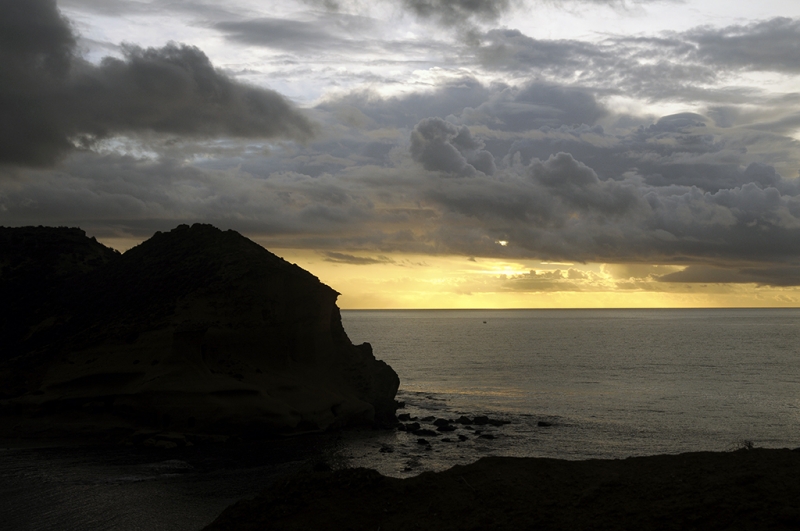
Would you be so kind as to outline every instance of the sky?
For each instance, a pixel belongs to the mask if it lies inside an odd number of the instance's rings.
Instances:
[[[340,292],[340,308],[769,307],[800,305],[800,6],[796,0],[281,0],[267,2],[252,0],[0,0],[0,226],[77,226],[104,243],[123,251],[177,224],[202,222],[239,232],[306,269]]]

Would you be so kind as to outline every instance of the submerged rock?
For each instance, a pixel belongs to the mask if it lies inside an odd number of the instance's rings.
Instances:
[[[301,268],[287,262],[235,232],[198,224],[160,233],[121,255],[91,240],[76,229],[2,229],[3,257],[16,256],[14,268],[3,258],[0,271],[0,289],[20,295],[30,288],[37,295],[15,313],[5,311],[0,328],[0,413],[5,431],[14,426],[13,434],[33,435],[117,432],[148,427],[179,432],[265,434],[311,431],[357,423],[373,423],[394,419],[399,378],[387,364],[374,358],[370,344],[353,345],[344,331],[336,301],[338,293]],[[21,259],[41,237],[62,246],[43,258]],[[48,283],[48,290],[35,289],[40,274]],[[7,237],[17,231],[27,238]]]

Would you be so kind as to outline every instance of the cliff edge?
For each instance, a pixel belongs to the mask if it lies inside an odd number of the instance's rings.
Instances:
[[[6,418],[0,436],[122,435],[144,429],[166,430],[184,433],[265,435],[319,430],[352,424],[381,422],[394,416],[399,378],[389,365],[375,359],[369,344],[353,345],[343,329],[336,301],[338,293],[298,266],[290,264],[234,231],[222,231],[209,225],[194,224],[156,235],[121,255],[88,238],[78,229],[21,228],[0,230],[1,255],[15,258],[0,262],[0,289],[13,294],[17,309],[0,314],[0,415]],[[27,256],[44,241],[47,252]]]

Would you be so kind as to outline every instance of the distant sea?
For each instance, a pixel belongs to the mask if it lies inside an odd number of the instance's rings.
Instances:
[[[486,415],[512,422],[495,433],[496,439],[479,444],[437,445],[410,468],[402,458],[395,462],[373,459],[369,452],[350,452],[353,462],[379,468],[382,472],[402,476],[422,468],[438,469],[478,458],[481,454],[549,457],[569,459],[610,458],[693,451],[726,451],[750,442],[759,447],[800,447],[800,309],[606,309],[598,310],[510,310],[342,311],[344,326],[353,343],[370,342],[377,357],[389,363],[401,377],[400,397],[416,417],[447,417]],[[399,435],[395,444],[412,449],[414,441]]]
[[[202,528],[233,501],[256,494],[278,478],[323,460],[334,466],[368,466],[391,476],[404,477],[472,462],[486,455],[551,457],[564,459],[615,458],[663,453],[733,450],[749,442],[758,447],[800,447],[800,309],[658,309],[650,310],[476,310],[440,311],[342,311],[344,326],[353,343],[370,342],[377,357],[389,363],[402,379],[399,397],[407,406],[398,412],[414,417],[427,429],[437,430],[431,419],[485,416],[509,423],[501,426],[459,426],[456,431],[422,437],[403,431],[366,429],[266,443],[252,443],[221,447],[164,450],[133,448],[0,448],[0,529],[63,530],[190,530]]]

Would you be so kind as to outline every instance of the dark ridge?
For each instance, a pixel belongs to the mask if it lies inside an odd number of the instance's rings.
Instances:
[[[6,348],[0,349],[0,361],[18,353],[14,346],[28,335],[28,326],[37,314],[46,313],[45,305],[51,302],[53,295],[61,290],[70,282],[102,267],[120,257],[118,252],[101,244],[94,238],[88,238],[83,230],[77,228],[57,227],[38,227],[0,228],[0,327],[0,344]]]
[[[2,286],[24,312],[6,308],[0,328],[0,410],[13,413],[26,422],[45,411],[71,412],[51,421],[56,425],[69,418],[72,426],[93,422],[90,413],[100,396],[111,418],[105,428],[122,424],[132,431],[146,423],[176,427],[206,431],[243,430],[276,433],[322,429],[357,422],[392,422],[397,405],[393,400],[400,382],[391,367],[375,359],[368,344],[354,346],[345,333],[336,301],[338,293],[307,271],[280,258],[234,231],[222,231],[210,225],[196,224],[157,234],[121,255],[88,238],[80,229],[5,229],[3,241],[13,242],[2,263]],[[43,429],[43,424],[30,423],[30,431]]]
[[[24,291],[36,286],[39,272],[47,275],[34,297],[36,314],[28,312],[16,319],[17,329],[26,329],[18,324],[24,319],[30,324],[36,324],[58,316],[50,326],[21,338],[23,345],[12,345],[12,341],[4,342],[15,355],[45,348],[56,350],[85,346],[110,339],[133,339],[143,331],[164,326],[168,317],[173,314],[178,301],[199,289],[209,296],[225,296],[237,285],[249,282],[263,270],[320,283],[316,276],[286,261],[234,231],[223,231],[207,224],[181,225],[169,232],[157,232],[151,238],[121,255],[86,237],[81,229],[50,229],[42,227],[21,240],[35,252],[14,270],[20,272],[7,283],[19,293],[18,299],[24,298]],[[60,240],[65,235],[69,238],[66,242]],[[49,300],[43,308],[42,299]]]

